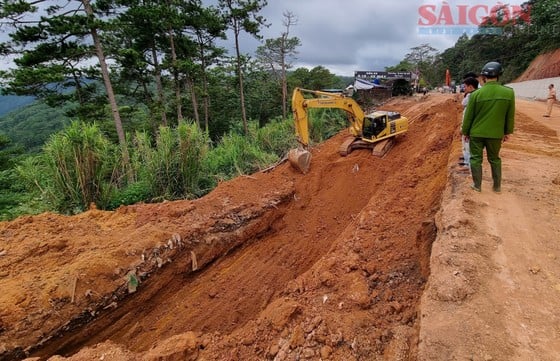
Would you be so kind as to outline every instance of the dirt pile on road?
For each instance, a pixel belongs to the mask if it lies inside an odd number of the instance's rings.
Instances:
[[[436,94],[420,98],[394,99],[383,109],[400,111],[411,120],[410,128],[385,158],[376,158],[363,149],[341,158],[337,151],[346,134],[340,134],[314,149],[310,174],[300,175],[284,163],[270,172],[245,176],[220,184],[216,190],[200,200],[135,205],[110,212],[92,210],[73,217],[45,214],[0,223],[0,301],[0,360],[13,360],[31,356],[45,359],[57,353],[74,360],[110,359],[115,360],[265,360],[325,359],[338,360],[384,359],[403,360],[414,358],[418,335],[417,307],[429,272],[430,247],[437,233],[434,221],[448,177],[448,165],[459,123],[459,104],[453,96]]]

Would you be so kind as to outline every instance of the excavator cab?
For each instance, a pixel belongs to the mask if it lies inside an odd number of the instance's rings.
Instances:
[[[375,116],[369,115],[364,118],[363,132],[363,136],[369,139],[377,137],[386,127],[386,116]]]

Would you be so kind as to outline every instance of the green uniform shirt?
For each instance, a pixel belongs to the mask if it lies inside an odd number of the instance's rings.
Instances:
[[[513,133],[514,127],[515,97],[513,89],[499,84],[495,81],[489,81],[482,87],[471,93],[464,117],[462,128],[462,134],[472,137],[501,139],[505,135]]]

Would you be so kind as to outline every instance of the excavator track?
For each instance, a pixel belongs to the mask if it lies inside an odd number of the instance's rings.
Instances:
[[[374,144],[353,137],[349,137],[343,142],[339,148],[339,154],[342,156],[346,156],[356,149],[373,149]]]
[[[394,139],[392,138],[387,139],[377,142],[373,143],[364,141],[360,139],[349,137],[343,142],[339,148],[339,154],[342,156],[346,156],[356,149],[371,149],[373,155],[378,157],[382,157],[391,149],[394,144]]]
[[[395,143],[395,142],[394,138],[389,138],[376,143],[374,145],[372,152],[373,155],[378,157],[382,157],[389,152]]]

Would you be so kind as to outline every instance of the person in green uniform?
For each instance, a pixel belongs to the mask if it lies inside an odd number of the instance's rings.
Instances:
[[[502,142],[507,141],[514,130],[515,96],[513,89],[499,84],[498,79],[502,72],[502,66],[497,62],[489,62],[482,68],[481,75],[484,79],[484,85],[479,89],[471,94],[465,113],[461,131],[469,140],[471,157],[470,164],[473,183],[471,188],[480,193],[482,182],[482,172],[483,150],[486,149],[487,159],[491,167],[493,183],[493,191],[497,193],[501,192],[502,169],[501,164],[500,151]]]

